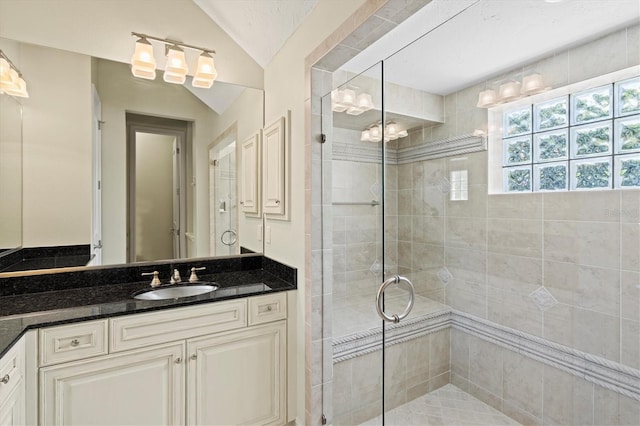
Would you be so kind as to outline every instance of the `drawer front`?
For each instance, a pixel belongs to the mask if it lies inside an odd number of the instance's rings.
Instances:
[[[115,352],[194,337],[211,333],[247,327],[246,300],[242,299],[183,308],[119,317],[110,319],[111,334],[110,341],[110,351]]]
[[[24,336],[1,358],[0,363],[0,407],[12,393],[16,386],[20,384],[24,377],[25,361]]]
[[[249,307],[249,326],[285,319],[287,317],[286,292],[278,293],[254,297],[248,299]]]
[[[44,366],[96,356],[103,355],[108,353],[108,324],[107,320],[99,320],[39,329],[39,335],[40,353],[39,360],[40,366]]]

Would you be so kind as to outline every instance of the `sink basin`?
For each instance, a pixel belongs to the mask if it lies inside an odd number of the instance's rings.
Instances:
[[[136,299],[145,300],[158,300],[175,299],[199,295],[211,292],[216,290],[219,286],[206,284],[198,284],[196,285],[179,285],[168,287],[157,288],[139,293],[132,296]]]

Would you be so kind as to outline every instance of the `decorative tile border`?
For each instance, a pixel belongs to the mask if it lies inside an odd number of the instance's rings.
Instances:
[[[504,326],[455,310],[448,310],[430,314],[399,324],[389,326],[386,330],[386,347],[452,327],[574,375],[605,388],[619,393],[636,400],[640,401],[640,371],[621,364],[526,333]],[[337,363],[381,349],[381,330],[374,329],[333,340],[333,362]]]
[[[471,134],[456,137],[443,139],[431,142],[426,142],[417,146],[403,148],[396,150],[388,150],[385,152],[387,164],[404,164],[475,152],[487,150],[487,138],[482,136],[478,136]],[[380,163],[382,156],[379,144],[352,144],[333,142],[332,147],[333,147],[332,160],[354,161],[370,163]]]
[[[487,149],[487,138],[483,136],[479,136],[472,134],[465,135],[428,142],[416,146],[399,149],[397,155],[397,164],[403,164],[440,158],[475,152],[483,151]]]
[[[413,339],[446,329],[451,325],[451,311],[446,310],[439,312],[429,314],[400,323],[388,326],[385,331],[386,347]],[[336,363],[377,351],[381,349],[381,330],[377,328],[367,330],[346,336],[333,339],[333,362]]]

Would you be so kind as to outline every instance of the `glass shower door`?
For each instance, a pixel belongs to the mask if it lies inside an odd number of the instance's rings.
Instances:
[[[385,374],[385,325],[403,320],[409,307],[408,279],[397,275],[397,249],[394,240],[388,242],[388,235],[396,235],[396,230],[386,233],[387,204],[396,205],[397,194],[388,195],[386,177],[388,171],[385,129],[388,133],[383,111],[382,62],[360,74],[337,74],[333,76],[347,81],[322,98],[322,129],[325,139],[322,149],[323,177],[323,239],[327,255],[323,262],[323,292],[332,294],[332,313],[326,315],[332,318],[331,336],[325,328],[323,339],[335,342],[331,352],[333,359],[333,424],[360,424],[371,421],[383,424],[386,396],[395,390],[388,385],[396,379]],[[396,214],[394,206],[389,212]]]

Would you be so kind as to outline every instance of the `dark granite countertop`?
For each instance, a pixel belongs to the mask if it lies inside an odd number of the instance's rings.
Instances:
[[[70,288],[58,288],[47,291],[29,292],[0,296],[0,357],[4,355],[12,346],[28,329],[60,324],[173,308],[297,289],[295,275],[290,281],[277,270],[260,269],[240,270],[201,275],[200,282],[214,282],[220,288],[210,293],[177,299],[155,300],[139,300],[132,297],[134,293],[151,288],[149,284],[150,280],[111,284],[104,284],[80,287],[75,285]],[[58,274],[58,280],[64,280],[64,274]],[[32,280],[38,281],[37,275]]]

